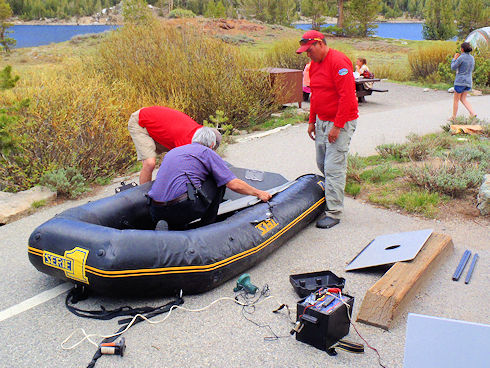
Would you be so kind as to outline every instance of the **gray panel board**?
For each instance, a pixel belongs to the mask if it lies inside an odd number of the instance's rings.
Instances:
[[[401,261],[406,261],[414,259],[420,250],[432,233],[434,229],[426,229],[424,230],[384,235],[377,237],[356,256],[346,267],[346,271],[348,271],[365,268],[395,263]]]
[[[407,324],[404,359],[404,368],[433,368],[490,367],[489,359],[490,325],[409,313]]]

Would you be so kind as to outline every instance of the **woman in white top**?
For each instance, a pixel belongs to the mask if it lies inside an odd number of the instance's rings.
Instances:
[[[358,58],[356,61],[356,66],[355,64],[356,72],[358,72],[361,78],[366,76],[362,75],[366,72],[370,72],[368,67],[367,64],[367,60],[364,58]],[[372,88],[374,83],[372,82],[367,82],[363,84],[366,89],[370,89]]]

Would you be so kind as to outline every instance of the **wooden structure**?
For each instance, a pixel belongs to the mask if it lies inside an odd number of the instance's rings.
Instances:
[[[412,261],[395,263],[381,279],[367,291],[362,303],[357,317],[357,321],[385,329],[389,329],[393,321],[403,308],[403,307],[414,295],[425,277],[445,255],[454,248],[451,237],[443,234],[433,233],[426,242],[416,257]]]
[[[372,78],[373,79],[360,78],[356,79],[355,78],[356,88],[356,94],[359,103],[365,102],[365,96],[370,95],[374,92],[388,92],[388,90],[386,89],[365,88],[365,83],[367,83],[372,82],[372,83],[381,81],[380,79]]]
[[[303,89],[302,85],[303,77],[303,70],[280,68],[266,68],[262,71],[269,73],[271,84],[273,88],[273,92],[277,103],[282,104],[293,103],[297,102],[299,107],[301,108],[301,104],[303,100]]]

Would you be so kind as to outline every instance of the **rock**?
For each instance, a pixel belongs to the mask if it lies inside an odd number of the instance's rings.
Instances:
[[[483,184],[480,188],[477,199],[478,202],[477,207],[482,215],[486,215],[490,214],[490,174],[486,174],[484,178]]]
[[[424,92],[428,92],[431,90],[428,88],[424,88],[423,92],[424,90]]]
[[[280,113],[273,113],[272,112],[271,117],[275,117],[279,118],[283,115]]]
[[[15,193],[0,192],[0,224],[5,224],[12,220],[16,216],[30,209],[33,203],[44,200],[45,201],[50,201],[56,198],[56,193],[45,187],[37,186],[27,190]]]
[[[476,90],[471,90],[469,93],[470,95],[475,96],[482,96],[482,91]]]
[[[455,89],[454,91],[454,87],[450,87],[448,90],[448,93],[454,93]]]

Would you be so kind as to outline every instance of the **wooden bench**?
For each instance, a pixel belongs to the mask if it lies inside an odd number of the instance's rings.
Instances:
[[[358,102],[361,103],[365,102],[365,98],[364,97],[372,94],[372,92],[388,92],[388,90],[386,89],[366,88],[364,84],[367,82],[371,82],[375,83],[380,81],[380,79],[373,78],[371,79],[363,78],[359,78],[355,80],[356,86],[356,95],[358,99]]]

